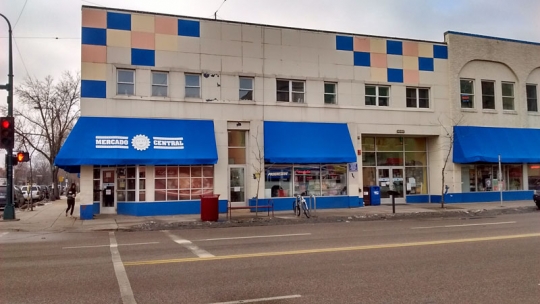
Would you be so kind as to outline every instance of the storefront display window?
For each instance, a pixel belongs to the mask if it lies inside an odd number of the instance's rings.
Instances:
[[[540,190],[540,164],[529,164],[527,165],[528,177],[528,184],[529,190]]]
[[[375,186],[377,185],[376,178],[376,167],[363,167],[363,187]]]
[[[462,192],[491,191],[500,191],[502,186],[502,190],[523,190],[523,167],[519,164],[502,164],[502,181],[500,181],[499,170],[498,164],[483,164],[481,165],[476,165],[462,166],[461,171],[462,185]]]
[[[212,194],[214,185],[214,168],[210,166],[155,166],[155,200],[158,201],[196,200],[200,199],[200,195],[205,194]]]
[[[403,152],[378,152],[377,155],[377,165],[380,166],[403,166]]]
[[[426,138],[406,137],[404,138],[405,150],[406,151],[426,151]]]
[[[406,187],[406,194],[428,194],[427,183],[427,167],[406,167],[405,172],[406,179],[405,183]]]
[[[375,138],[373,137],[362,137],[362,151],[375,151]]]
[[[379,151],[403,151],[403,138],[399,137],[379,137],[377,138],[376,139],[376,150]]]
[[[426,166],[427,164],[427,153],[425,152],[405,152],[405,165],[408,166]]]
[[[375,166],[376,164],[376,153],[374,152],[363,152],[362,155],[362,164],[365,166]]]
[[[506,185],[506,189],[504,190],[523,190],[523,169],[522,165],[509,165],[502,168],[505,173],[507,182],[508,181]]]
[[[298,194],[321,196],[328,196],[347,195],[347,165],[305,165],[285,166],[267,165],[265,169],[265,197],[291,197]]]
[[[277,167],[273,167],[267,167],[265,170],[265,197],[291,197],[292,195],[291,191],[292,185],[292,166]]]

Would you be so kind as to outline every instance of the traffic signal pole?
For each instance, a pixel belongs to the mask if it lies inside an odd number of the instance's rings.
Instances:
[[[12,158],[13,151],[13,147],[7,147],[6,152],[9,157],[7,157],[7,166],[6,170],[7,178],[6,204],[3,215],[3,220],[15,220],[15,211],[13,201],[13,156]],[[8,110],[7,117],[13,117],[13,68],[12,45],[12,28],[10,23],[6,16],[0,14],[6,21],[8,25],[8,46],[9,50],[8,52],[9,56],[8,61],[9,66],[8,69],[8,84],[0,86],[0,88],[4,89],[8,91],[7,102],[8,106]]]

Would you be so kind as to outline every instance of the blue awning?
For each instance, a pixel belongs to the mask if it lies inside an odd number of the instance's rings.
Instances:
[[[357,158],[347,125],[343,123],[323,123],[301,122],[282,122],[264,121],[264,158],[266,163],[285,164],[326,164],[349,163],[356,162]]]
[[[490,127],[464,126],[454,126],[454,134],[453,159],[454,163],[471,163],[480,162],[497,163],[500,154],[502,163],[540,163],[540,129],[512,128]]]
[[[55,165],[72,172],[76,171],[81,165],[181,165],[214,164],[218,162],[213,121],[203,120],[184,120],[98,117],[80,117],[62,147],[55,160]]]

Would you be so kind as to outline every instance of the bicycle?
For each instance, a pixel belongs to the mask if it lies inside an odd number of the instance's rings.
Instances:
[[[297,194],[294,196],[296,196],[295,200],[293,202],[293,210],[296,216],[300,216],[302,212],[302,210],[306,217],[306,218],[310,218],[310,211],[306,201],[303,196],[303,194],[301,195]]]

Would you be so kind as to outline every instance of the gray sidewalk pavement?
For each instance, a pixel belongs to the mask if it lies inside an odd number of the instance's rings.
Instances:
[[[392,214],[392,205],[370,206],[345,209],[326,209],[312,210],[312,219],[299,218],[293,215],[292,211],[275,211],[275,218],[269,218],[266,211],[259,212],[259,218],[255,218],[255,214],[246,210],[233,210],[231,220],[227,219],[227,213],[220,214],[219,224],[231,224],[235,226],[252,223],[260,220],[268,222],[273,220],[282,224],[292,223],[300,221],[307,223],[328,220],[347,220],[368,219],[372,220],[392,218],[403,218],[409,216],[430,216],[434,217],[449,216],[458,216],[462,215],[469,216],[483,212],[507,213],[515,211],[524,212],[532,212],[537,208],[532,201],[509,201],[501,203],[478,203],[446,204],[446,209],[441,209],[439,203],[425,204],[397,204],[395,208],[396,214]],[[185,215],[141,217],[122,215],[96,215],[93,220],[79,220],[79,204],[76,205],[73,217],[65,216],[65,211],[67,207],[66,198],[52,202],[46,203],[42,206],[35,207],[33,211],[16,209],[16,221],[0,220],[0,232],[13,231],[35,232],[39,231],[58,232],[62,231],[71,232],[129,230],[147,230],[151,226],[159,230],[159,225],[172,227],[187,226],[195,224],[202,226],[199,215]]]

